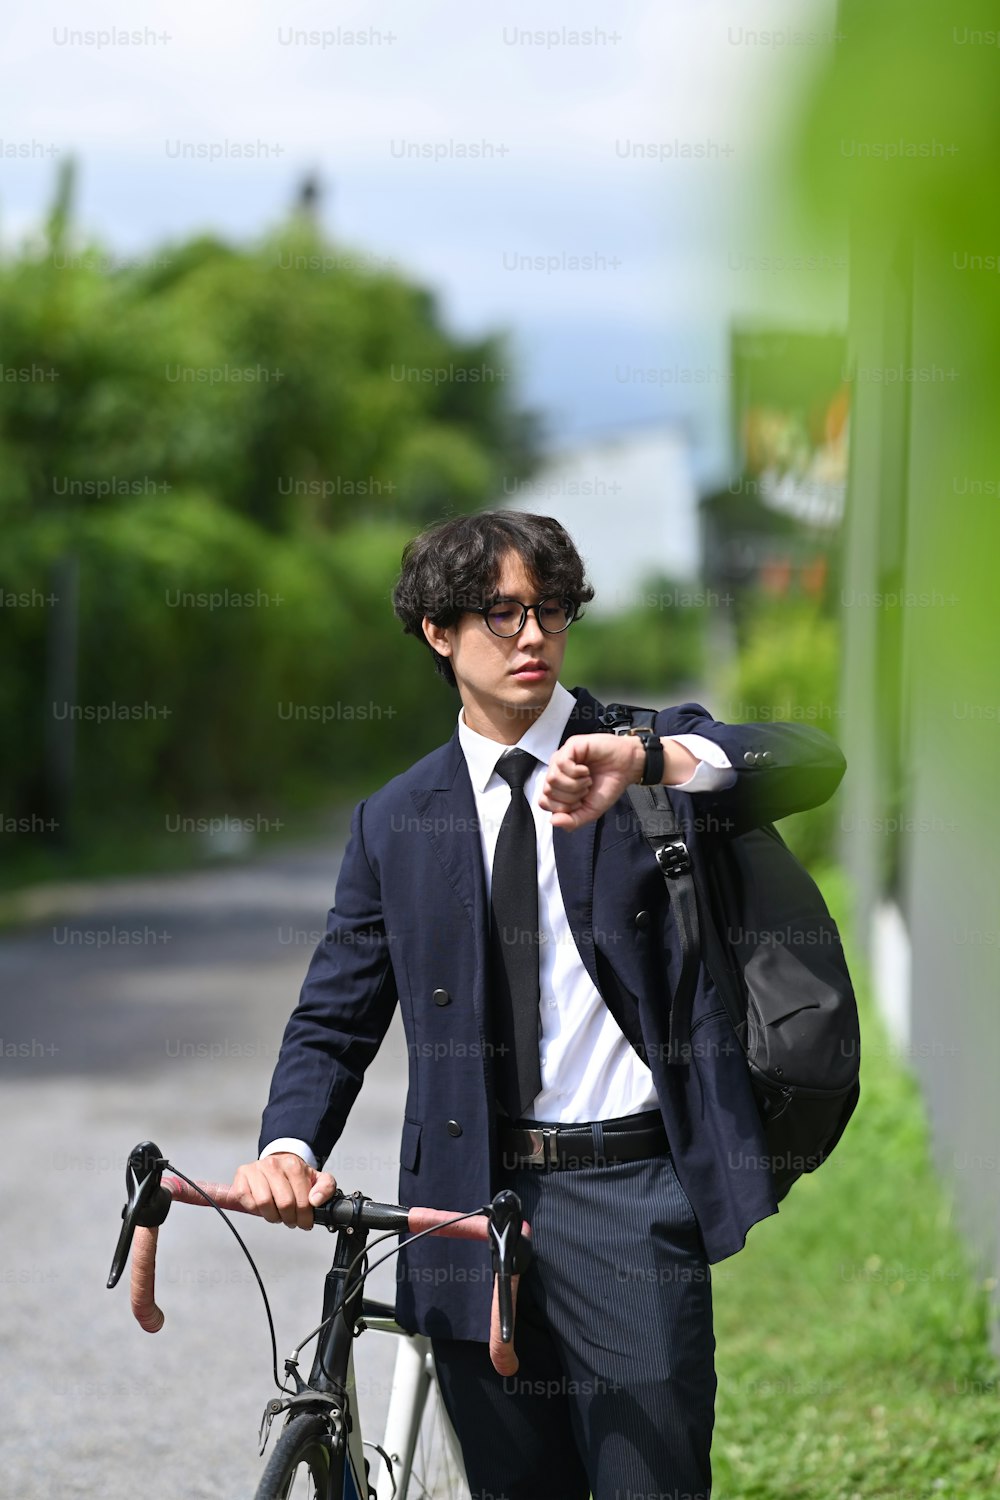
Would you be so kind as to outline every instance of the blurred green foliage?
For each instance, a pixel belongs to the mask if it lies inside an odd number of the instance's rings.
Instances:
[[[615,615],[595,615],[586,609],[582,619],[571,628],[563,677],[567,684],[580,682],[600,697],[605,693],[640,695],[633,700],[643,706],[662,708],[668,701],[667,690],[689,684],[700,678],[702,672],[705,607],[698,602],[698,592],[658,574],[650,574],[638,591],[640,603]]]
[[[970,0],[958,7],[898,0],[839,0],[838,43],[787,136],[787,190],[815,236],[849,220],[851,239],[851,305],[848,367],[853,370],[851,464],[844,556],[845,701],[857,807],[895,830],[869,847],[874,891],[898,902],[931,900],[945,869],[963,870],[985,892],[1000,828],[982,789],[995,776],[997,700],[996,644],[1000,633],[1000,599],[994,577],[1000,542],[1000,363],[1000,195],[996,188],[1000,147],[1000,18],[994,0]],[[941,816],[947,837],[925,848],[932,787],[947,787]],[[995,986],[983,954],[983,969],[965,980],[970,991]],[[873,610],[854,601],[867,590],[898,601]],[[957,717],[970,712],[985,715],[978,722]]]
[[[48,517],[18,535],[0,558],[0,590],[46,591],[52,562],[71,545],[79,564],[80,618],[75,810],[81,835],[97,838],[125,819],[152,821],[180,808],[185,815],[252,809],[264,814],[331,798],[360,775],[386,777],[399,769],[398,728],[404,724],[407,757],[429,749],[450,731],[458,701],[437,680],[417,643],[404,642],[388,596],[408,527],[359,521],[331,535],[275,539],[202,492],[136,499],[124,510],[95,510],[78,518]],[[0,675],[0,711],[19,731],[0,740],[0,781],[21,791],[24,808],[43,806],[42,764],[46,726],[38,667],[46,658],[47,609],[10,609],[11,644]],[[65,720],[65,703],[44,706]]]
[[[770,600],[761,595],[753,599],[744,632],[744,643],[732,665],[723,674],[716,716],[729,722],[790,722],[812,726],[838,740],[839,707],[840,623],[828,615],[822,603],[803,599]],[[786,818],[780,824],[781,835],[800,859],[808,864],[835,854],[837,803],[836,797],[818,807]]]
[[[40,510],[122,506],[135,493],[197,488],[275,533],[338,528],[364,515],[422,521],[451,507],[475,507],[533,466],[537,437],[534,418],[513,405],[514,370],[499,338],[462,341],[446,333],[431,293],[324,241],[312,221],[298,215],[254,245],[237,248],[206,237],[124,262],[97,245],[75,246],[65,203],[53,213],[47,239],[0,263],[0,324],[5,370],[29,373],[0,381],[0,468],[4,522],[34,518]],[[101,481],[118,483],[120,493],[98,494]]]
[[[826,250],[850,223],[851,287],[847,369],[852,370],[851,459],[841,601],[847,670],[840,686],[850,784],[867,788],[875,816],[922,818],[940,805],[946,831],[909,839],[894,889],[888,870],[867,878],[892,847],[882,834],[844,846],[862,877],[858,890],[821,881],[846,941],[862,1014],[862,1092],[858,1110],[828,1165],[796,1186],[777,1218],[753,1230],[744,1253],[713,1271],[720,1384],[714,1460],[718,1500],[893,1500],[941,1495],[966,1500],[1000,1496],[1000,1372],[989,1348],[997,1342],[995,1090],[995,962],[990,947],[956,949],[947,928],[951,895],[971,928],[992,918],[990,873],[995,815],[984,793],[996,763],[997,511],[1000,194],[995,191],[1000,132],[997,5],[976,0],[955,9],[919,0],[841,0],[836,11],[838,42],[783,136],[790,169],[784,188]],[[877,1017],[865,964],[850,942],[850,906],[869,945],[872,906],[887,891],[898,898],[913,944],[911,1045],[895,1047]],[[949,601],[946,607],[860,607],[853,598],[867,589]],[[889,977],[882,996],[899,1019],[906,997]],[[961,724],[955,705],[981,705],[981,723]],[[930,1123],[914,1072],[933,1085]]]
[[[457,705],[391,614],[390,595],[404,541],[426,520],[477,507],[533,468],[538,441],[534,417],[515,406],[513,371],[501,339],[462,340],[447,333],[430,292],[327,241],[301,213],[254,245],[235,247],[204,237],[129,261],[73,238],[71,169],[63,171],[46,236],[0,261],[0,524],[3,528],[0,582],[7,646],[0,667],[0,708],[16,730],[0,746],[0,811],[8,820],[59,813],[60,834],[80,840],[110,836],[113,825],[171,808],[188,815],[290,806],[399,769],[399,744],[408,759],[448,734]],[[45,746],[68,736],[66,706],[53,700],[51,662],[56,638],[64,639],[62,683],[75,658],[75,766],[70,807],[55,789]],[[79,609],[67,597],[67,567],[79,569]]]

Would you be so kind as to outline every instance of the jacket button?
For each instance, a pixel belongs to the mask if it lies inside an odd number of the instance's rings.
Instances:
[[[462,1126],[455,1120],[449,1120],[446,1127],[450,1136],[457,1137],[462,1135]]]
[[[636,913],[634,920],[636,927],[640,929],[644,929],[648,928],[650,920],[649,912],[646,910],[642,910]]]
[[[762,763],[767,764],[771,764],[773,761],[773,757],[771,751],[764,751],[761,756]]]
[[[434,990],[432,996],[434,1003],[438,1006],[445,1006],[449,1004],[451,999],[450,994],[445,990],[440,988]]]
[[[749,766],[755,765],[756,761],[756,757],[753,751],[748,750],[744,755],[744,763]]]

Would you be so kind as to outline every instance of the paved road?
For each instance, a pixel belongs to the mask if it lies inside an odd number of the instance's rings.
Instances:
[[[270,1393],[269,1342],[260,1298],[246,1262],[216,1214],[176,1208],[161,1235],[160,1287],[168,1324],[153,1338],[130,1319],[127,1288],[105,1289],[124,1191],[124,1159],[135,1141],[150,1136],[190,1175],[229,1180],[235,1166],[255,1153],[257,1129],[281,1032],[332,901],[342,841],[289,851],[238,868],[87,886],[63,893],[57,908],[0,941],[0,1136],[5,1144],[6,1187],[0,1267],[4,1296],[0,1349],[4,1372],[4,1492],[24,1500],[100,1496],[102,1500],[236,1500],[253,1494],[260,1469],[255,1446],[260,1413]],[[332,1163],[342,1185],[392,1200],[396,1197],[399,1134],[406,1069],[401,1027],[393,1023]],[[333,1241],[325,1232],[305,1234],[247,1219],[241,1222],[272,1297],[281,1358],[315,1324]],[[376,1410],[385,1408],[391,1342],[371,1335],[358,1382]],[[391,1268],[373,1276],[374,1292],[392,1298]]]

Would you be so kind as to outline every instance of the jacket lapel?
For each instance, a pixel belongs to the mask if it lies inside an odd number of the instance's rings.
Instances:
[[[436,769],[426,786],[410,790],[412,799],[443,870],[470,919],[475,947],[476,982],[474,999],[485,1032],[487,1020],[484,1007],[488,959],[489,923],[480,837],[473,789],[456,729],[450,741],[435,755]],[[562,898],[579,954],[595,986],[599,988],[592,931],[594,856],[597,823],[592,822],[575,831],[553,829],[554,854]],[[574,688],[575,703],[560,743],[575,734],[594,732],[600,706],[584,688]]]
[[[473,999],[483,1036],[489,1035],[488,1017],[485,1008],[489,931],[482,852],[475,801],[469,773],[456,728],[452,738],[435,756],[436,770],[428,785],[412,789],[410,795],[421,820],[421,827],[430,841],[446,877],[466,912],[472,927],[475,974]]]

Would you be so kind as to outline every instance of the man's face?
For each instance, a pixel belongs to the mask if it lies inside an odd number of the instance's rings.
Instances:
[[[452,627],[437,627],[424,617],[424,632],[433,647],[450,658],[470,729],[507,744],[514,744],[548,703],[561,670],[566,646],[566,633],[550,634],[542,631],[532,611],[517,636],[501,638],[493,634],[480,614],[465,613]],[[505,555],[496,594],[532,605],[540,600],[539,583],[528,575],[522,558],[512,550]]]

